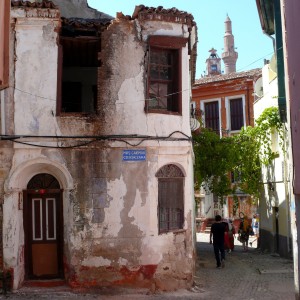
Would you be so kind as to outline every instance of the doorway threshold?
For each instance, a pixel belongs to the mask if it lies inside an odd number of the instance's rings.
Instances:
[[[40,280],[34,279],[36,280],[28,280],[24,281],[23,286],[26,287],[43,287],[47,288],[56,287],[60,287],[67,286],[67,284],[65,280],[61,279],[46,279]]]

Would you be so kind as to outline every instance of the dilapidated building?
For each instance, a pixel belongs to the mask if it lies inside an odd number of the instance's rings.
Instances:
[[[3,219],[3,268],[12,272],[14,289],[18,288],[28,281],[36,279],[63,279],[72,287],[89,287],[123,285],[165,290],[191,286],[193,282],[194,258],[193,207],[193,168],[190,117],[191,83],[194,79],[196,50],[196,27],[191,14],[177,10],[137,6],[131,17],[120,13],[113,18],[88,7],[86,1],[65,0],[45,1],[11,1],[10,9],[9,39],[9,84],[1,93],[0,190]]]

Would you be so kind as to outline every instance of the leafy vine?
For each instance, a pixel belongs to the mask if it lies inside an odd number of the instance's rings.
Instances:
[[[284,128],[279,116],[278,108],[274,107],[266,108],[257,120],[254,127],[249,126],[242,129],[240,133],[236,135],[222,138],[212,130],[205,128],[200,128],[200,133],[193,135],[195,159],[195,186],[202,186],[217,196],[222,200],[224,196],[230,195],[234,195],[237,188],[250,195],[255,199],[259,197],[262,188],[261,171],[262,165],[269,165],[278,154],[272,151],[272,135],[277,131],[279,138],[279,142],[284,152]],[[238,174],[239,180],[232,182],[230,174]]]

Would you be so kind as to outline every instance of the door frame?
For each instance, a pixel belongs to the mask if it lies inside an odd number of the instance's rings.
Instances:
[[[55,278],[60,279],[64,279],[63,256],[63,240],[64,242],[63,231],[64,226],[63,217],[63,189],[38,189],[36,190],[28,189],[23,191],[23,216],[24,236],[24,240],[25,244],[24,246],[25,268],[25,280],[40,279],[53,279]],[[38,277],[33,275],[32,266],[32,258],[31,251],[29,246],[31,245],[30,240],[30,236],[29,231],[30,231],[28,218],[30,214],[29,213],[29,200],[32,196],[43,197],[43,196],[48,196],[57,198],[56,214],[57,218],[57,244],[58,272],[57,276],[44,276]]]

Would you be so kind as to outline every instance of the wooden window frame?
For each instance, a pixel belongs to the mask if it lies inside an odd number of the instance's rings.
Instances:
[[[149,45],[149,61],[148,65],[147,88],[146,92],[145,113],[151,113],[169,114],[182,115],[182,48],[185,47],[188,40],[187,38],[170,36],[150,36],[148,41]],[[156,52],[160,51],[162,52],[169,53],[173,58],[172,70],[176,70],[171,73],[176,74],[178,76],[173,76],[171,80],[169,80],[170,86],[172,85],[172,92],[168,91],[168,94],[172,94],[173,100],[175,99],[176,102],[175,109],[171,110],[173,105],[168,110],[168,106],[166,109],[157,109],[149,107],[149,102],[151,98],[150,91],[150,84],[154,82],[159,82],[159,80],[151,77],[151,67],[152,65],[150,60],[152,51]]]

